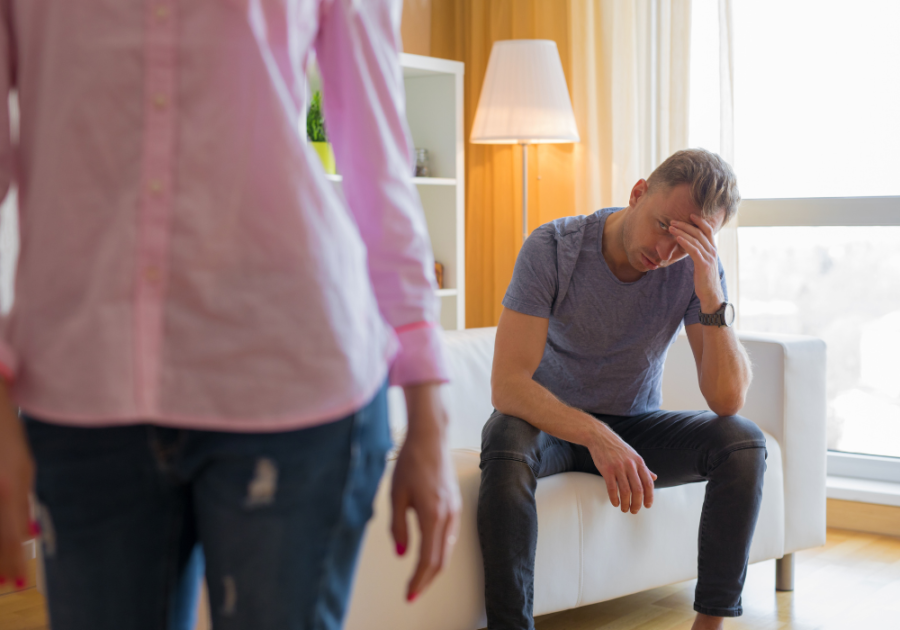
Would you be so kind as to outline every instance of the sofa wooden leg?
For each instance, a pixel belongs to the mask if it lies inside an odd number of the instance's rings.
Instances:
[[[781,591],[790,591],[794,590],[794,555],[792,554],[785,554],[783,558],[776,560],[776,590]]]

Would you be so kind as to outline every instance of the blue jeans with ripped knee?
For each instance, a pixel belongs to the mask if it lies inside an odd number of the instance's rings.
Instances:
[[[629,417],[596,415],[633,448],[657,476],[655,488],[708,481],[699,532],[698,581],[695,594],[694,610],[713,616],[732,617],[742,615],[741,596],[747,568],[749,550],[761,503],[766,453],[764,435],[754,423],[740,416],[720,417],[711,412],[673,412],[660,411]],[[587,448],[550,436],[523,420],[494,411],[482,431],[481,478],[477,517],[478,532],[484,561],[486,610],[489,630],[533,630],[533,588],[535,555],[538,535],[535,493],[538,478],[569,471],[599,474]]]
[[[363,409],[335,422],[290,432],[246,434],[165,428],[149,425],[96,428],[66,427],[25,416],[25,424],[37,466],[36,482],[51,627],[58,630],[192,630],[201,578],[205,568],[213,624],[216,629],[331,630],[342,626],[359,548],[390,445],[385,388]]]

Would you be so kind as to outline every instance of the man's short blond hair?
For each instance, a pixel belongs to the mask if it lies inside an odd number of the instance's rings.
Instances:
[[[698,148],[678,151],[669,157],[653,171],[648,180],[648,192],[652,193],[661,189],[668,189],[681,184],[689,184],[692,199],[700,209],[702,218],[711,219],[721,210],[725,210],[723,225],[729,221],[736,213],[741,199],[735,174],[730,165],[718,155],[707,150]]]

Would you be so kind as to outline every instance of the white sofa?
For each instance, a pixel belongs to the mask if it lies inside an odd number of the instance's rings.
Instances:
[[[602,478],[584,473],[566,473],[539,480],[537,490],[539,529],[535,575],[534,614],[538,615],[581,606],[696,577],[697,535],[705,484],[694,484],[657,491],[652,509],[625,515],[610,505]],[[419,542],[414,538],[405,558],[397,559],[389,532],[390,514],[389,489],[393,467],[389,464],[376,499],[375,512],[364,541],[346,625],[347,630],[467,630],[485,627],[482,562],[476,528],[481,429],[491,413],[490,380],[495,328],[445,332],[452,383],[444,389],[450,416],[449,436],[462,496],[461,528],[454,555],[432,586],[411,605],[404,601],[405,586],[413,570]],[[740,333],[754,366],[754,378],[742,415],[756,422],[766,435],[768,455],[762,507],[750,553],[750,563],[785,557],[778,565],[782,584],[789,589],[792,552],[825,544],[825,346],[821,339]],[[666,409],[706,409],[697,385],[696,368],[686,337],[682,335],[669,351],[664,372],[663,405]],[[389,393],[392,429],[402,432],[406,419],[402,393],[395,388]]]

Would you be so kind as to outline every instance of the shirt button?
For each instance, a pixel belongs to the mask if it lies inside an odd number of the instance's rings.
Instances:
[[[164,95],[158,94],[153,99],[153,103],[157,109],[164,109],[167,105],[167,100]]]
[[[160,180],[151,180],[149,184],[149,190],[153,193],[157,193],[161,192],[162,188],[162,184]]]
[[[165,6],[158,6],[155,11],[155,14],[158,19],[163,19],[167,18],[169,14],[169,9]]]
[[[160,281],[161,277],[161,273],[159,268],[155,266],[148,266],[144,271],[144,279],[149,283],[155,285]]]

